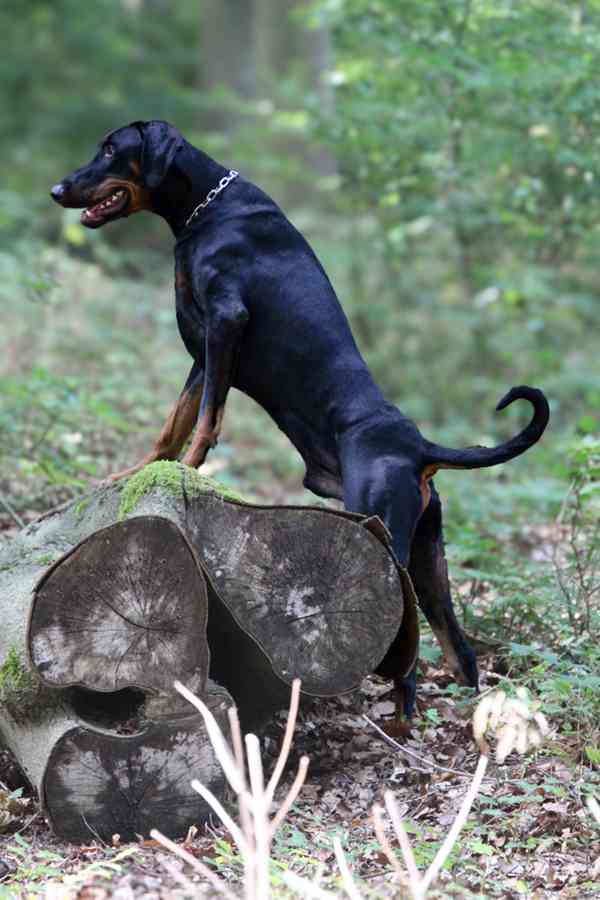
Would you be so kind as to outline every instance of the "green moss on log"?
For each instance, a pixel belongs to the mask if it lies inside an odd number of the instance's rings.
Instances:
[[[217,494],[224,499],[244,503],[243,498],[229,488],[189,467],[177,462],[159,461],[148,465],[127,480],[122,491],[117,520],[122,521],[131,515],[143,497],[154,490],[162,491],[178,499],[193,498],[205,493]]]
[[[89,497],[85,497],[78,502],[77,503],[74,508],[74,512],[79,521],[82,518],[92,499],[88,496]]]
[[[50,565],[54,561],[55,557],[53,553],[49,553],[41,556],[36,559],[35,562],[37,565],[46,566]]]
[[[31,671],[24,667],[18,652],[15,647],[10,647],[6,656],[0,668],[0,702],[9,707],[18,707],[29,699],[32,692],[37,693],[40,684]]]

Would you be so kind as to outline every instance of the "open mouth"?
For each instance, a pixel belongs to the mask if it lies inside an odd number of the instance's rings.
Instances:
[[[111,220],[123,215],[129,203],[129,194],[127,190],[123,189],[118,189],[93,206],[84,210],[81,216],[81,223],[85,226],[93,228],[98,227]]]

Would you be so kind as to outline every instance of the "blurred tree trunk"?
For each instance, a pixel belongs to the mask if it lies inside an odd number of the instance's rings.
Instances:
[[[300,39],[301,29],[292,22],[291,11],[299,6],[298,0],[252,0],[253,13],[252,22],[252,42],[255,50],[256,70],[259,86],[266,90],[272,83],[273,76],[284,74],[292,60],[300,55]]]
[[[255,51],[257,86],[268,95],[272,91],[272,86],[282,79],[296,62],[303,69],[306,87],[318,94],[322,110],[332,109],[333,93],[322,77],[330,63],[331,51],[329,35],[325,29],[309,30],[294,21],[292,13],[306,4],[306,0],[253,0],[254,13],[252,41]],[[288,141],[287,150],[300,155],[303,160],[320,175],[334,174],[335,164],[331,156],[324,148],[310,149],[298,142],[291,148]]]
[[[254,56],[251,37],[252,32],[253,6],[252,0],[208,0],[203,6],[200,47],[201,61],[199,84],[200,91],[207,90],[223,85],[234,91],[242,98],[253,98],[256,93],[256,82]],[[206,115],[205,123],[216,130],[231,131],[240,117],[233,111],[223,108],[210,110]]]
[[[233,90],[240,98],[270,98],[295,64],[307,89],[317,92],[322,110],[332,106],[332,93],[321,77],[329,64],[330,52],[329,34],[323,29],[309,31],[293,19],[292,12],[305,4],[307,0],[206,0],[202,13],[200,89],[212,91],[220,85]],[[333,174],[335,165],[330,155],[323,149],[308,148],[302,138],[277,139],[276,149],[300,159],[319,175]],[[222,108],[209,111],[204,120],[211,128],[231,133],[242,118],[239,112]],[[305,186],[300,186],[300,197],[305,199]]]

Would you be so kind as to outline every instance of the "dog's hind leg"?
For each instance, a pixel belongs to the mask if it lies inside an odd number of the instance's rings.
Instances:
[[[431,499],[417,526],[412,544],[408,569],[418,598],[419,604],[440,644],[446,661],[454,676],[459,683],[478,688],[478,673],[475,653],[469,645],[457,621],[452,602],[443,542],[441,501],[431,482]]]

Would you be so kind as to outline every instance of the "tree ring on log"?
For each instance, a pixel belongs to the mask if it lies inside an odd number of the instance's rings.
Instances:
[[[125,736],[87,727],[76,727],[64,734],[54,746],[49,757],[42,788],[44,806],[51,824],[57,835],[69,841],[80,842],[96,837],[109,842],[114,834],[119,834],[123,840],[135,840],[137,835],[146,835],[156,826],[173,838],[184,836],[191,825],[206,822],[212,810],[191,786],[191,780],[196,777],[218,797],[223,797],[225,786],[224,776],[205,731],[202,718],[198,713],[177,720],[152,723],[141,733]],[[222,729],[226,728],[228,699],[220,689],[218,709],[212,703],[212,710]]]
[[[260,507],[243,505],[206,495],[188,511],[187,532],[205,571],[209,574],[215,593],[210,595],[209,636],[215,667],[212,675],[229,689],[239,703],[233,683],[245,665],[237,655],[225,651],[223,636],[232,620],[263,650],[275,674],[287,684],[299,676],[304,693],[327,697],[357,688],[363,676],[376,668],[397,633],[403,618],[403,586],[395,560],[378,538],[356,521],[327,509],[292,507]],[[225,607],[230,619],[219,612],[219,603]],[[220,647],[213,638],[218,631]],[[242,643],[233,635],[235,647]]]
[[[153,693],[170,692],[175,678],[185,681],[201,695],[208,675],[208,647],[206,641],[207,605],[206,582],[194,552],[183,533],[173,521],[157,516],[140,516],[110,526],[92,534],[63,556],[45,573],[35,589],[28,635],[28,645],[33,664],[45,684],[54,687],[79,686],[102,692],[113,692],[132,687]]]

